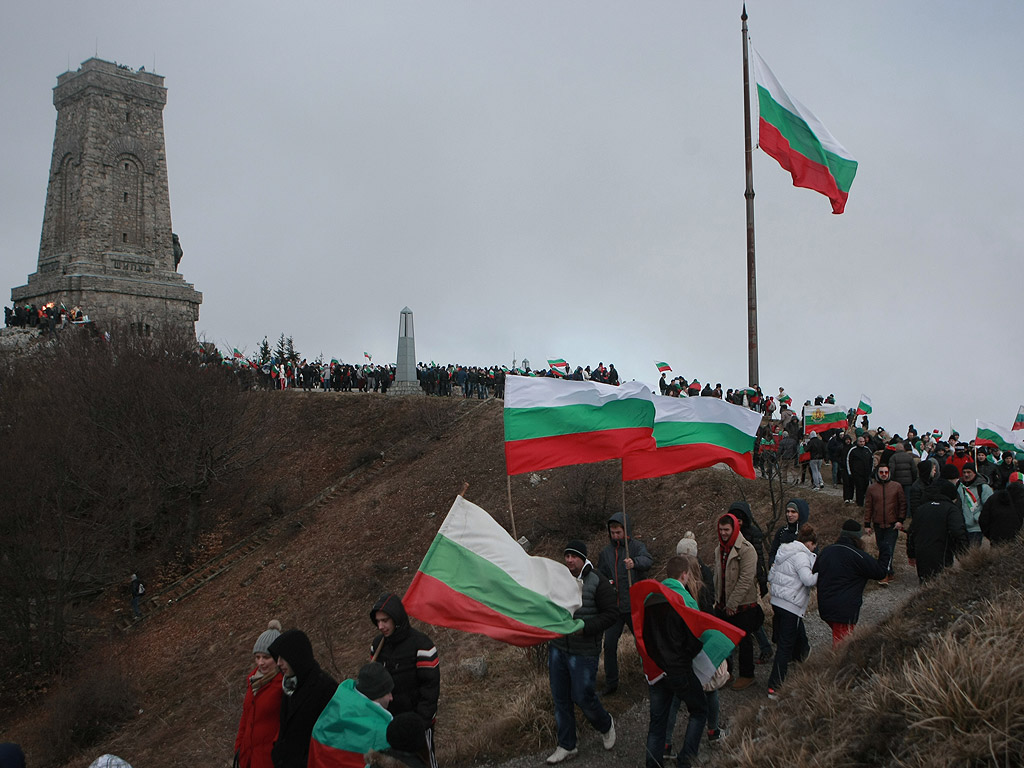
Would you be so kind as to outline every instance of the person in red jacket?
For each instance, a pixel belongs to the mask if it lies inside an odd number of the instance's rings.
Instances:
[[[270,620],[267,629],[257,639],[253,648],[256,666],[248,678],[242,713],[235,744],[235,756],[234,765],[238,768],[273,768],[271,750],[279,732],[282,694],[281,674],[274,658],[269,652],[270,645],[281,633],[281,624],[276,620]]]

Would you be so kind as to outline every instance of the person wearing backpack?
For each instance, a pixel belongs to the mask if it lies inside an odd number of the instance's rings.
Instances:
[[[131,597],[131,605],[134,618],[141,618],[140,603],[140,598],[145,592],[145,587],[143,583],[139,578],[137,574],[132,574],[132,579],[130,587]]]

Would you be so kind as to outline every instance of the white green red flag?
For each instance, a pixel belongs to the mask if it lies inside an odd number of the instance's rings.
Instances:
[[[866,395],[862,395],[859,402],[856,412],[856,415],[866,415],[872,413],[872,404],[870,399]]]
[[[364,358],[368,360],[368,361],[372,361],[372,356],[368,353],[364,351]]]
[[[347,679],[339,685],[333,697],[321,713],[315,724],[309,746],[308,767],[313,768],[362,768],[365,764],[364,754],[369,751],[389,749],[385,731],[393,716],[388,711],[355,689],[355,680]]]
[[[634,480],[684,472],[724,463],[741,476],[755,478],[753,463],[754,438],[761,421],[760,413],[711,397],[686,398],[654,397],[655,410],[654,431],[656,450],[628,454],[622,458],[622,480]]]
[[[567,362],[563,359],[549,359],[547,362],[549,368],[554,369],[563,369],[562,372],[567,374],[569,366]]]
[[[631,452],[656,448],[653,436],[655,409],[651,393],[643,383],[629,382],[616,386],[588,381],[576,381],[547,378],[510,377],[506,382],[504,409],[505,450],[507,474],[511,475],[563,466],[617,459]]]
[[[671,372],[672,370],[667,362],[663,362],[655,361],[656,366],[659,372],[662,373]]]
[[[243,358],[243,354],[236,348],[233,348],[233,358],[235,359],[239,359]]]
[[[830,199],[834,215],[843,213],[858,164],[849,151],[844,148],[813,113],[790,96],[783,88],[759,54],[751,47],[751,59],[753,63],[759,103],[759,147],[791,173],[794,186],[808,188],[825,195]]]
[[[832,404],[805,406],[804,419],[804,433],[815,432],[822,432],[837,428],[844,429],[848,427],[847,409],[841,406]]]
[[[786,393],[784,393],[778,397],[779,401],[781,405],[788,407],[792,402],[791,396]]]
[[[1024,434],[1014,434],[1014,430],[985,422],[977,421],[976,445],[994,447],[1002,451],[1008,451],[1019,452],[1024,451]]]
[[[452,506],[402,600],[408,614],[427,623],[485,635],[518,646],[532,646],[578,630],[584,623],[572,617],[582,604],[580,586],[565,565],[546,558],[530,556],[486,511],[459,496]]]
[[[689,630],[702,643],[702,650],[693,660],[693,670],[702,685],[709,682],[720,664],[728,658],[734,648],[746,633],[740,629],[707,613],[688,607],[682,595],[666,584],[652,579],[647,579],[638,582],[630,588],[630,600],[635,638],[648,682],[652,685],[666,675],[647,654],[643,638],[644,613],[648,598],[653,595],[665,599],[685,622]]]
[[[1014,421],[1012,428],[1013,431],[1020,430],[1024,429],[1024,404],[1019,409]]]

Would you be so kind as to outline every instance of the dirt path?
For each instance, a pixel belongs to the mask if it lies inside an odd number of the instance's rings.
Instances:
[[[577,715],[580,728],[579,756],[565,765],[592,768],[618,768],[622,766],[643,766],[649,712],[648,701],[640,700],[616,719],[617,743],[612,751],[604,751],[599,736]],[[888,587],[881,587],[871,581],[866,588],[859,626],[864,627],[873,625],[886,617],[916,591],[918,584],[916,572],[908,565],[905,548],[906,538],[901,534],[896,550],[896,575]],[[756,684],[744,691],[736,692],[727,687],[721,691],[721,724],[726,730],[726,740],[731,717],[739,708],[751,705],[784,706],[784,702],[772,702],[767,699],[767,680],[771,670],[770,663],[755,667]],[[811,663],[831,652],[831,629],[817,616],[816,595],[812,592],[812,600],[805,620],[812,651]],[[553,744],[542,752],[524,755],[501,763],[480,763],[489,768],[525,768],[545,765],[545,758],[555,748]],[[715,751],[704,738],[701,747],[700,758],[703,764],[713,767]],[[674,744],[681,745],[685,719],[682,715],[677,723]],[[812,493],[807,486],[793,486],[793,496],[811,497]],[[865,537],[865,548],[871,555],[878,555],[873,538]],[[841,488],[835,490],[828,483],[825,489],[816,493],[842,497]],[[849,516],[859,520],[863,510],[851,505]]]

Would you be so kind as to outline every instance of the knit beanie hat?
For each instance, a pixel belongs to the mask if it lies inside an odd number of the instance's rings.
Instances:
[[[960,476],[960,472],[954,464],[947,463],[942,466],[940,473],[940,478],[948,480],[958,480]]]
[[[966,462],[961,469],[961,473],[966,470],[969,470],[976,473],[977,469],[976,464],[972,462]]]
[[[572,553],[580,557],[585,560],[587,559],[587,549],[586,542],[580,539],[572,539],[567,544],[564,550],[564,553]]]
[[[841,536],[851,538],[861,538],[863,534],[863,529],[861,524],[857,521],[853,519],[847,519],[842,526]]]
[[[938,482],[935,487],[938,494],[942,497],[950,501],[956,500],[958,495],[955,484],[946,478]]]
[[[386,731],[386,738],[389,745],[394,749],[404,752],[418,754],[426,747],[425,729],[422,719],[415,712],[405,712],[396,716],[388,725]]]
[[[281,625],[278,620],[274,619],[268,623],[268,629],[259,635],[253,647],[253,654],[260,653],[269,654],[269,646],[281,635]]]
[[[110,754],[106,754],[99,757],[90,764],[89,768],[131,768],[130,764],[115,755]]]
[[[682,539],[677,543],[676,550],[676,555],[687,555],[696,557],[698,552],[698,547],[693,531],[686,531]]]
[[[371,700],[376,700],[391,692],[394,688],[394,683],[390,674],[380,662],[369,662],[359,670],[355,689]]]
[[[1017,483],[1024,482],[1024,477],[1021,472],[1015,471],[1010,474],[1009,479],[1009,483]]]

